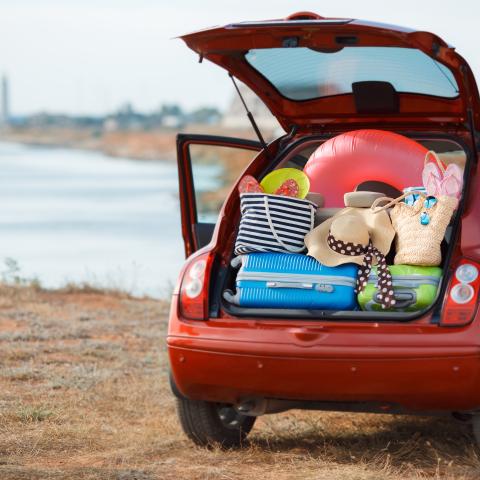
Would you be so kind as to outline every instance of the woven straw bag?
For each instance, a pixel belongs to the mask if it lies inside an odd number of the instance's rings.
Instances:
[[[425,194],[418,191],[407,193],[395,199],[384,197],[376,200],[371,207],[375,213],[393,207],[390,213],[392,224],[396,232],[395,243],[396,247],[395,264],[404,264],[426,266],[439,266],[442,260],[440,247],[445,235],[446,229],[458,204],[458,200],[454,197],[448,196],[442,196],[436,197],[436,203],[428,209],[424,207]],[[411,206],[404,203],[403,198],[412,193],[418,194],[419,198]],[[430,219],[428,224],[422,224],[421,220],[422,214],[427,213]],[[389,203],[379,208],[378,204],[385,201]]]

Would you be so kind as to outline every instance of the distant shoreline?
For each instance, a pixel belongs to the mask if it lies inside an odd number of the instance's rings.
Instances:
[[[153,161],[174,161],[176,157],[176,135],[180,132],[166,129],[147,131],[125,131],[99,132],[92,129],[79,129],[52,127],[30,127],[26,128],[13,128],[0,132],[0,140],[32,146],[58,148],[69,148],[73,149],[99,152],[111,157]],[[185,129],[190,133],[201,133],[213,135],[224,135],[245,138],[253,138],[250,130],[228,130],[220,126],[192,125]]]
[[[111,157],[120,157],[138,160],[173,161],[175,154],[175,132],[168,131],[150,132],[108,132],[99,134],[92,130],[53,128],[29,128],[27,129],[12,129],[0,133],[0,140],[31,146],[55,148],[64,148],[89,151],[96,151]]]

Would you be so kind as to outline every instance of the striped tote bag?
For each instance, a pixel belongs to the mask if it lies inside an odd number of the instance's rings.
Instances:
[[[240,197],[241,219],[235,246],[235,254],[239,255],[251,252],[285,252],[298,253],[305,250],[304,237],[314,227],[314,215],[317,207],[313,202],[292,197],[258,193],[242,193]]]

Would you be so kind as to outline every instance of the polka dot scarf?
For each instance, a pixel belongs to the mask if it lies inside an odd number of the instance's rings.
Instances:
[[[363,262],[358,271],[356,293],[363,291],[367,284],[369,275],[371,271],[373,258],[376,257],[378,264],[377,270],[378,276],[378,281],[377,285],[378,291],[377,297],[381,304],[382,308],[389,308],[395,305],[396,301],[394,295],[392,281],[392,277],[387,265],[385,257],[377,248],[373,246],[371,239],[367,246],[346,242],[336,239],[333,235],[329,234],[327,241],[330,248],[340,254],[353,256],[364,255]]]

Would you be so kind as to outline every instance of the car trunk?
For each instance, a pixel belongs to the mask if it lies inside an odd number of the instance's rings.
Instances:
[[[226,316],[266,319],[294,319],[344,321],[369,321],[406,322],[427,317],[434,322],[439,322],[439,310],[442,305],[451,272],[450,266],[456,253],[455,248],[457,241],[464,201],[462,200],[448,227],[441,247],[442,255],[442,261],[441,266],[442,272],[434,302],[420,310],[411,312],[403,311],[375,311],[323,309],[273,308],[260,308],[242,307],[235,304],[228,292],[235,294],[238,269],[238,261],[233,251],[233,244],[230,245],[229,251],[217,265],[218,270],[215,275],[215,286],[212,290],[214,298],[212,304],[218,308],[212,311],[213,316]],[[428,148],[438,152],[443,160],[459,156],[464,156],[465,160],[464,176],[468,178],[471,156],[467,146],[460,137],[446,135],[422,133],[410,136]],[[301,168],[314,147],[324,141],[326,137],[319,137],[309,136],[295,142],[266,167],[262,171],[260,178],[273,169],[283,166]],[[389,264],[393,264],[394,244],[387,258]],[[396,279],[398,284],[405,280],[411,287],[411,278],[405,277]],[[240,216],[238,215],[234,221],[238,227]],[[238,203],[234,208],[238,211]],[[423,282],[428,283],[428,277]],[[462,199],[466,197],[463,193]]]
[[[295,14],[285,19],[256,22],[243,22],[208,29],[182,36],[182,40],[203,59],[213,62],[244,83],[256,93],[289,134],[272,145],[245,171],[259,179],[275,168],[286,166],[300,168],[308,156],[295,153],[297,146],[314,141],[321,142],[335,135],[355,129],[381,129],[399,133],[422,142],[428,148],[444,153],[463,149],[467,158],[463,179],[468,180],[471,165],[476,162],[476,148],[480,126],[480,101],[476,84],[470,67],[454,48],[433,33],[350,19],[326,18],[313,14]],[[326,310],[251,308],[238,307],[223,296],[225,290],[234,290],[236,271],[231,266],[234,238],[240,220],[238,195],[233,194],[224,207],[224,215],[217,229],[217,260],[212,277],[210,312],[211,317],[286,318],[385,321],[408,321],[429,315],[435,320],[445,295],[452,259],[460,253],[456,249],[461,217],[466,197],[465,192],[442,244],[442,276],[435,301],[428,308],[415,312],[386,312]]]

